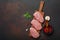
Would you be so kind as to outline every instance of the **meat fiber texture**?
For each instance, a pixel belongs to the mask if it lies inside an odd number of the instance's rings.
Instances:
[[[42,29],[42,25],[41,24],[43,23],[44,19],[42,13],[41,13],[38,11],[36,11],[33,15],[34,17],[32,21],[31,20],[32,27],[30,29],[30,35],[34,38],[38,38],[40,35],[38,31],[40,31]]]
[[[31,22],[32,26],[37,30],[41,30],[42,29],[41,22],[40,24],[37,20],[33,19]]]
[[[30,33],[33,38],[38,38],[39,37],[39,33],[37,32],[35,28],[31,27],[30,29]]]
[[[43,15],[42,11],[41,13],[38,11],[37,11],[33,14],[34,18],[37,18],[35,19],[42,23],[44,20],[42,13]]]

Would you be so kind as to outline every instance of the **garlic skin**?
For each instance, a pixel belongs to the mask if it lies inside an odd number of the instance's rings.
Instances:
[[[45,20],[49,21],[50,20],[50,16],[46,16],[45,19]]]

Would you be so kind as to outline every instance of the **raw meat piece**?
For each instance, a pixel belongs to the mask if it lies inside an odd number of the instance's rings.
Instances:
[[[30,30],[30,35],[34,38],[38,38],[40,36],[38,32],[37,32],[35,28],[31,27]]]
[[[36,11],[33,15],[38,21],[42,23],[44,20],[42,13],[41,13],[38,11]]]
[[[41,30],[42,29],[41,22],[40,24],[37,20],[33,19],[31,22],[31,23],[36,30]]]

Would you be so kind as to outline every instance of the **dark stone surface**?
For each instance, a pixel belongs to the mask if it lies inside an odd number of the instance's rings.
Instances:
[[[54,27],[54,31],[53,35],[49,36],[46,36],[43,32],[42,30],[41,35],[38,39],[29,38],[31,37],[28,36],[28,32],[25,31],[25,29],[30,27],[31,26],[26,26],[27,23],[31,21],[30,20],[26,20],[23,16],[23,15],[26,11],[30,12],[31,16],[35,11],[36,10],[38,10],[39,6],[39,4],[40,0],[0,0],[0,40],[60,40],[60,0],[44,0],[45,2],[44,8],[45,16],[47,15],[51,16],[51,19],[50,24]]]

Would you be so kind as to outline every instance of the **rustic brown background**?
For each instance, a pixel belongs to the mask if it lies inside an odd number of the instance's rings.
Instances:
[[[26,28],[29,28],[30,26],[26,26],[27,23],[30,22],[31,19],[30,20],[28,20],[24,18],[23,15],[27,11],[30,12],[31,16],[35,12],[35,10],[38,10],[39,7],[39,2],[40,2],[40,0],[0,0],[0,40],[33,40],[33,38],[32,39],[28,36],[28,32],[25,31]],[[51,20],[50,23],[54,27],[54,32],[53,35],[52,35],[48,37],[45,34],[43,34],[43,32],[41,32],[41,36],[37,39],[36,40],[60,40],[60,0],[44,0],[45,1],[45,5],[44,6],[45,17],[47,15],[51,16]],[[34,39],[35,40],[35,39]]]

